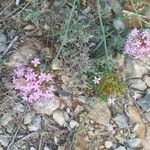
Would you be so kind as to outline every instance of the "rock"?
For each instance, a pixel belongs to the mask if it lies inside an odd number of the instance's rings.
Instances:
[[[150,89],[150,76],[149,75],[145,75],[143,79],[143,80]]]
[[[116,30],[122,30],[126,28],[125,24],[124,23],[121,18],[116,18],[118,19],[113,20],[113,24]]]
[[[119,147],[114,150],[126,150],[126,148],[122,146],[119,146]]]
[[[0,120],[0,125],[5,126],[13,119],[12,116],[13,115],[9,113],[5,113],[5,115],[4,113]]]
[[[66,121],[69,121],[70,118],[67,112],[64,112],[64,116]]]
[[[61,70],[62,64],[62,60],[58,59],[52,64],[51,68],[52,66],[52,70],[56,71],[57,70]]]
[[[6,127],[7,132],[11,134],[15,132],[16,128],[16,126],[13,122],[9,122]]]
[[[77,105],[74,111],[74,114],[77,115],[83,111],[84,109],[84,107],[80,105]]]
[[[74,120],[71,120],[70,123],[70,127],[72,128],[80,126],[79,125],[79,123]]]
[[[109,149],[113,146],[113,143],[110,141],[105,141],[105,146],[108,150]]]
[[[42,98],[37,102],[33,104],[33,109],[37,112],[41,114],[44,114],[51,115],[53,112],[54,111],[58,108],[60,107],[60,102],[59,97],[55,96],[51,99],[44,99]]]
[[[121,2],[122,4],[122,0],[117,1],[119,0],[109,0],[109,5],[110,5],[112,9],[115,14],[120,14],[122,9]]]
[[[8,34],[10,38],[11,39],[12,39],[16,36],[17,32],[16,30],[12,29]]]
[[[36,131],[40,129],[41,129],[41,116],[37,115],[32,119],[32,121],[30,125],[28,125],[29,130],[32,131]]]
[[[53,112],[53,119],[61,126],[62,126],[66,123],[65,120],[64,116],[64,112],[59,110],[57,110]]]
[[[131,79],[134,78],[142,78],[143,75],[148,73],[148,71],[143,65],[139,63],[135,60],[133,60],[129,58],[128,58],[126,62],[127,62],[126,65],[125,69],[126,67],[126,77]]]
[[[8,135],[0,135],[0,145],[4,146],[4,147],[8,146],[9,142],[11,137]]]
[[[118,114],[114,119],[114,120],[117,124],[119,127],[120,128],[127,128],[128,126],[126,118],[123,114],[121,115],[122,114]]]
[[[23,30],[29,30],[27,31],[31,30],[34,30],[35,28],[35,26],[33,25],[29,24],[23,28],[25,29]]]
[[[0,34],[0,53],[5,51],[5,50],[7,47],[7,39],[5,35],[4,34]]]
[[[146,94],[150,94],[150,88],[148,88],[146,92]]]
[[[93,107],[90,111],[89,114],[89,118],[93,120],[93,121],[103,125],[106,126],[110,125],[109,124],[110,118],[111,118],[111,114],[109,109],[107,105],[107,103],[105,103],[101,102],[101,104],[98,100],[96,103],[96,100]]]
[[[149,112],[150,110],[150,94],[146,94],[145,96],[137,101],[137,104],[142,107],[142,109],[146,111],[147,112]]]
[[[36,148],[32,147],[31,146],[30,150],[36,150]]]
[[[95,140],[96,138],[96,134],[92,131],[88,131],[88,135],[90,140]]]
[[[130,87],[136,90],[145,91],[147,88],[146,84],[140,79],[133,79],[129,81]]]
[[[27,125],[25,124],[30,124],[32,120],[32,119],[34,116],[33,112],[31,115],[31,113],[27,113],[24,118],[24,124]]]
[[[44,150],[51,150],[51,148],[50,148],[46,145],[45,147],[44,145]]]
[[[128,146],[132,148],[136,148],[140,146],[141,142],[142,141],[138,138],[133,138],[135,139],[130,139],[126,141]]]
[[[59,145],[57,150],[65,150],[65,148],[66,147],[62,146]]]
[[[79,97],[77,98],[79,102],[86,103],[87,103],[90,98],[86,96],[80,95],[81,96],[77,96]]]
[[[16,103],[15,107],[12,109],[14,110],[22,113],[25,112],[25,108],[26,109],[24,105],[21,103]]]
[[[150,122],[150,112],[146,112],[145,114],[144,112],[144,115],[147,121]]]

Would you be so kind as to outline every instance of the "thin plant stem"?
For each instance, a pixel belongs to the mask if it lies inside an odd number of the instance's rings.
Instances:
[[[76,0],[74,0],[74,4],[72,9],[71,12],[71,13],[67,22],[67,25],[63,40],[61,46],[60,46],[56,55],[52,61],[51,65],[52,64],[54,64],[60,55],[62,51],[64,46],[66,43],[68,38],[68,34],[70,25],[73,15],[74,12],[76,8],[75,3],[76,5]]]
[[[104,47],[106,58],[107,64],[109,69],[110,69],[109,60],[108,50],[107,46],[106,37],[105,31],[102,19],[102,14],[101,13],[102,11],[100,3],[100,0],[97,0],[98,13],[100,24],[102,30],[103,38]]]

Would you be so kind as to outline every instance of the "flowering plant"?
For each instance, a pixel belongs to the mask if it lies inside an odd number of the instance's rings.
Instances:
[[[53,96],[54,89],[53,82],[53,77],[50,73],[46,74],[47,73],[37,71],[37,68],[40,63],[39,59],[35,58],[35,59],[31,61],[31,65],[29,66],[23,66],[19,64],[17,64],[17,66],[14,70],[13,78],[13,82],[15,89],[20,91],[23,99],[24,100],[31,103],[38,101],[40,97],[48,98],[52,98]]]
[[[125,52],[136,57],[136,58],[140,58],[150,56],[150,31],[148,30],[141,31],[137,29],[133,29],[129,35],[128,36],[126,44],[124,48]]]

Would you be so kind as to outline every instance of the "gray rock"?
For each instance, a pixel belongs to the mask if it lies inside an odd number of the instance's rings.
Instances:
[[[13,109],[16,111],[21,112],[21,113],[25,112],[25,106],[21,103],[17,103]]]
[[[150,112],[146,112],[145,114],[144,112],[144,115],[147,121],[150,122]]]
[[[0,34],[0,53],[4,51],[5,51],[5,50],[7,47],[7,42],[6,44],[7,40],[7,39],[5,35],[4,34]]]
[[[0,120],[0,124],[3,126],[5,126],[13,119],[10,113],[7,113],[3,114],[3,115]]]
[[[129,81],[130,87],[137,90],[144,91],[148,88],[147,87],[145,83],[146,82],[144,82],[140,79],[133,79]]]
[[[30,150],[36,150],[36,148],[32,147],[31,146]]]
[[[146,111],[147,112],[149,112],[150,110],[150,94],[146,94],[145,96],[137,101],[137,104],[142,107],[142,109]]]
[[[70,119],[68,113],[66,112],[64,112],[64,116],[66,121],[68,121]]]
[[[79,96],[78,97],[78,101],[83,103],[87,103],[89,99],[89,97],[81,95]]]
[[[9,142],[11,137],[8,135],[0,135],[0,145],[5,146],[5,147],[8,146]]]
[[[122,0],[109,0],[109,5],[110,5],[112,9],[115,14],[120,14],[120,13],[122,9],[122,4],[121,6]]]
[[[140,146],[141,142],[142,141],[138,138],[133,138],[135,139],[130,139],[126,141],[127,145],[132,148],[136,148]]]
[[[150,86],[150,75],[145,75],[143,79],[143,80],[149,88]]]
[[[37,102],[33,104],[33,109],[37,112],[41,114],[45,114],[50,115],[54,112],[52,111],[55,111],[58,107],[59,109],[60,103],[59,97],[55,96],[51,99],[46,99],[40,98],[42,99]]]
[[[119,146],[119,147],[114,150],[126,150],[126,148],[122,146]]]
[[[33,119],[31,123],[32,124],[28,126],[29,130],[32,131],[36,131],[40,129],[41,129],[41,116],[37,115],[33,118]]]
[[[17,32],[17,31],[13,29],[9,32],[8,36],[9,34],[10,39],[12,39],[16,36]]]
[[[63,126],[66,122],[65,121],[64,112],[59,110],[57,110],[53,112],[53,119],[61,126]]]
[[[6,127],[7,132],[11,134],[15,132],[16,128],[16,126],[13,122],[9,122]]]
[[[32,119],[34,116],[33,112],[31,115],[31,113],[27,113],[24,118],[24,124],[30,124],[32,120]]]
[[[125,29],[126,28],[124,23],[121,18],[116,18],[118,19],[113,20],[113,24],[115,28],[115,29],[120,30],[121,29]]]
[[[117,124],[119,127],[120,128],[127,128],[128,126],[126,118],[122,113],[122,115],[118,114],[120,115],[117,115],[114,119]]]
[[[80,126],[79,125],[79,123],[74,120],[71,120],[70,123],[70,127],[72,128]]]
[[[150,94],[150,88],[148,88],[146,92],[146,94]]]
[[[105,146],[108,150],[109,149],[113,146],[113,143],[110,141],[105,141]]]

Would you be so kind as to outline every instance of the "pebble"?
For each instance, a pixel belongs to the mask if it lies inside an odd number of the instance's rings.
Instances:
[[[147,121],[150,122],[150,112],[146,112],[145,114],[144,112],[144,115]]]
[[[5,35],[4,34],[0,34],[0,53],[4,51],[5,51],[5,50],[7,47],[7,42],[6,44],[7,40],[7,39]]]
[[[35,114],[27,113],[24,118],[24,124],[27,125],[25,124],[30,124],[32,120],[32,118],[35,116],[33,115]]]
[[[35,28],[35,26],[30,24],[28,24],[28,25],[24,27],[24,30],[30,31],[28,30],[34,30]]]
[[[2,126],[5,126],[13,119],[10,113],[7,113],[3,114],[3,115],[0,120]]]
[[[124,115],[119,115],[121,114],[117,115],[114,119],[117,124],[119,127],[120,128],[127,128],[128,126],[126,118]]]
[[[58,107],[59,109],[60,103],[59,97],[58,97],[54,95],[53,98],[54,99],[44,99],[42,98],[39,100],[40,101],[33,104],[33,109],[40,114],[45,114],[50,115],[54,112],[52,111],[55,111]]]
[[[131,84],[130,87],[137,90],[144,91],[148,88],[147,87],[145,83],[140,79],[133,79],[129,81],[129,84]]]
[[[89,98],[89,97],[81,95],[79,96],[77,97],[79,98],[77,98],[79,102],[86,103],[88,102]]]
[[[79,123],[74,120],[71,120],[70,123],[70,127],[73,128],[80,126],[79,125]]]
[[[45,147],[44,145],[44,150],[51,150],[51,148],[50,148],[46,145]]]
[[[137,101],[137,104],[142,107],[142,109],[146,111],[147,112],[149,112],[150,110],[150,94],[146,94],[145,96]]]
[[[126,28],[125,24],[124,23],[121,18],[116,18],[118,19],[113,20],[113,24],[116,30],[122,30]]]
[[[70,119],[68,113],[66,112],[64,112],[64,116],[66,121],[68,121]]]
[[[56,71],[57,70],[61,70],[62,64],[62,60],[58,59],[52,64],[51,68],[52,66],[52,70]]]
[[[6,147],[7,146],[8,146],[10,140],[10,136],[8,135],[0,135],[0,143],[1,145]]]
[[[16,30],[12,29],[8,34],[10,38],[11,39],[12,39],[16,36],[17,32]]]
[[[30,150],[36,150],[36,148],[32,147],[31,146]]]
[[[84,109],[84,107],[79,105],[77,105],[74,111],[74,114],[77,115],[83,111]]]
[[[109,149],[113,146],[113,143],[110,141],[105,141],[105,146],[108,150]]]
[[[150,86],[150,76],[149,75],[145,75],[143,79],[143,80],[146,84],[149,88]]]
[[[16,103],[15,107],[12,109],[14,110],[22,113],[25,112],[25,106],[21,103]]]
[[[64,112],[59,110],[57,110],[53,112],[53,119],[61,126],[62,126],[66,123],[65,122]]]
[[[128,146],[132,148],[136,148],[140,146],[141,142],[142,141],[138,138],[133,138],[135,139],[130,139],[126,141]]]
[[[6,127],[7,132],[11,134],[15,132],[16,128],[15,124],[13,122],[9,122]]]
[[[122,146],[119,146],[119,147],[114,150],[126,150],[126,148]]]
[[[37,115],[32,119],[32,122],[31,123],[28,127],[30,131],[36,131],[40,129],[41,129],[41,116]]]

